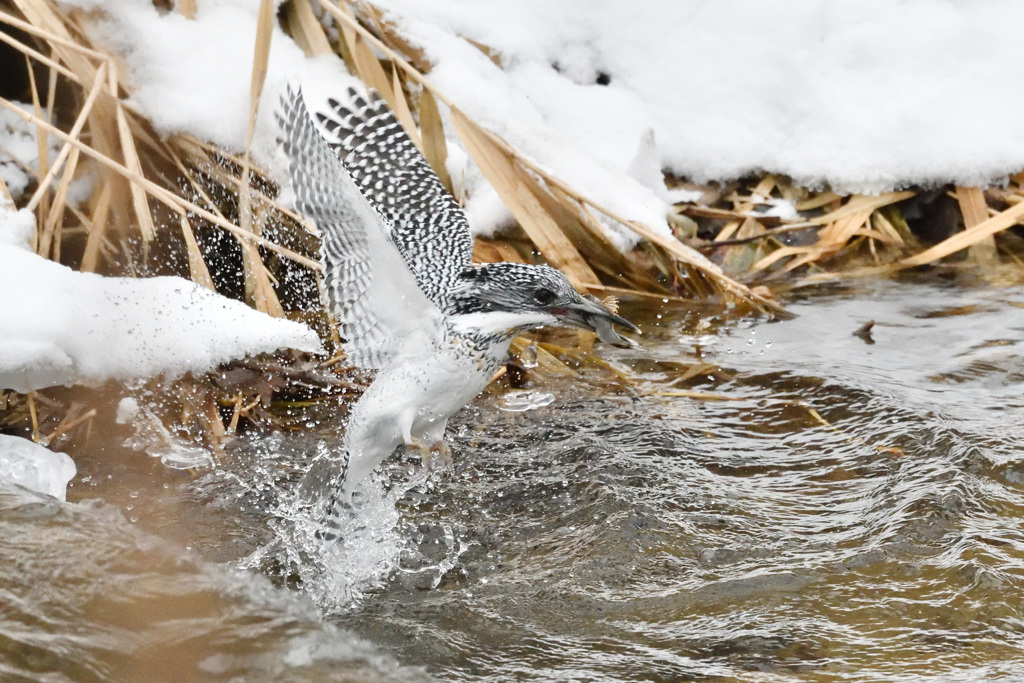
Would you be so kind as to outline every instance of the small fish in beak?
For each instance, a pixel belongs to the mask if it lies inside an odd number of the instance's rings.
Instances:
[[[579,301],[561,309],[559,317],[563,322],[571,326],[593,330],[600,340],[621,348],[631,348],[636,346],[636,342],[622,335],[612,325],[617,324],[629,331],[640,334],[640,330],[629,321],[613,312],[595,298],[588,296]]]

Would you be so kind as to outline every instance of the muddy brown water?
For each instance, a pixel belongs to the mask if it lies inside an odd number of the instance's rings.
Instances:
[[[238,437],[214,467],[186,473],[120,444],[124,435],[114,432],[103,447],[75,451],[79,469],[65,505],[10,488],[0,489],[0,681],[983,681],[1024,679],[1024,289],[938,281],[935,277],[820,289],[789,301],[795,319],[777,322],[718,313],[627,311],[646,331],[636,350],[597,348],[593,353],[630,378],[621,382],[608,370],[587,366],[580,381],[558,378],[486,394],[451,422],[454,463],[428,474],[413,459],[394,458],[366,494],[359,541],[336,557],[312,557],[303,545],[302,522],[318,480],[306,470],[330,467],[345,421],[333,404],[301,409],[306,429]],[[876,321],[869,339],[852,335],[867,319]]]

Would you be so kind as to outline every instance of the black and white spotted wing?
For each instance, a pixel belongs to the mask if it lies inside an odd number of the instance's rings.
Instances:
[[[364,194],[392,226],[392,237],[424,292],[443,312],[450,312],[448,294],[461,271],[471,263],[472,241],[467,220],[460,206],[444,187],[428,163],[397,121],[384,100],[371,90],[368,100],[349,90],[351,102],[346,106],[334,100],[328,101],[332,111],[316,115],[327,131],[338,139],[330,143]]]
[[[298,209],[317,226],[321,234],[325,284],[333,310],[338,319],[347,357],[356,366],[379,369],[407,349],[429,348],[441,341],[443,322],[441,312],[420,287],[391,237],[393,228],[365,197],[315,126],[299,91],[289,90],[282,98],[277,120],[282,133],[282,143],[289,160],[289,171]]]

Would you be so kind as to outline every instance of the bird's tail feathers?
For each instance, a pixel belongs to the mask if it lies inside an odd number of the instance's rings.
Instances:
[[[351,492],[346,488],[349,459],[349,454],[346,450],[340,472],[333,484],[325,508],[323,526],[316,536],[321,540],[328,542],[335,542],[341,539],[342,529],[347,526],[346,522],[351,519],[354,514],[354,509],[351,502]]]

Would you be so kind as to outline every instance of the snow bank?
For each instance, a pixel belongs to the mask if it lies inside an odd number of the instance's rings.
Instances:
[[[735,178],[756,169],[784,173],[811,187],[827,183],[845,191],[882,191],[912,183],[956,182],[981,185],[1024,167],[1024,123],[1014,114],[1024,108],[1024,91],[1011,87],[1024,52],[1016,27],[1024,24],[1024,4],[1010,0],[938,0],[837,2],[833,0],[747,0],[626,3],[609,0],[461,0],[452,3],[421,0],[375,0],[395,23],[438,64],[431,79],[472,115],[532,141],[531,151],[545,143],[540,132],[546,127],[555,138],[623,170],[639,151],[645,131],[654,130],[660,166],[699,180]],[[457,35],[495,49],[504,69],[495,66]]]
[[[808,186],[830,185],[836,190],[878,192],[914,183],[983,185],[1024,168],[1024,121],[1014,114],[1024,108],[1024,90],[1013,87],[1024,49],[1015,27],[1024,24],[1024,4],[1010,0],[937,0],[836,2],[832,0],[748,0],[627,3],[609,0],[374,0],[376,7],[436,64],[429,78],[464,110],[569,183],[628,218],[663,227],[668,203],[680,197],[665,189],[661,169],[698,180],[729,179],[760,169],[785,174]],[[96,10],[92,34],[123,57],[134,85],[134,101],[162,132],[184,131],[238,149],[244,137],[258,2],[247,0],[205,0],[195,21],[155,8],[151,0],[65,0],[69,3]],[[270,114],[285,80],[301,81],[313,108],[327,93],[341,94],[349,81],[335,56],[306,61],[289,37],[274,34],[269,73],[256,133],[255,156],[270,165],[275,132]],[[452,176],[460,184],[474,232],[487,234],[511,221],[511,216],[453,140]],[[466,38],[494,49],[500,67]]]
[[[52,496],[62,501],[66,500],[66,488],[68,483],[76,474],[76,466],[70,457],[63,453],[54,452],[23,438],[0,434],[0,482],[7,482],[19,485],[35,492]]]
[[[323,351],[317,335],[305,325],[268,316],[176,276],[142,279],[105,277],[78,272],[39,257],[24,247],[33,230],[34,218],[28,211],[12,212],[0,208],[0,276],[5,284],[5,294],[0,297],[0,388],[23,392],[52,385],[95,384],[111,379],[121,380],[207,371],[233,358],[285,348],[316,352]]]

